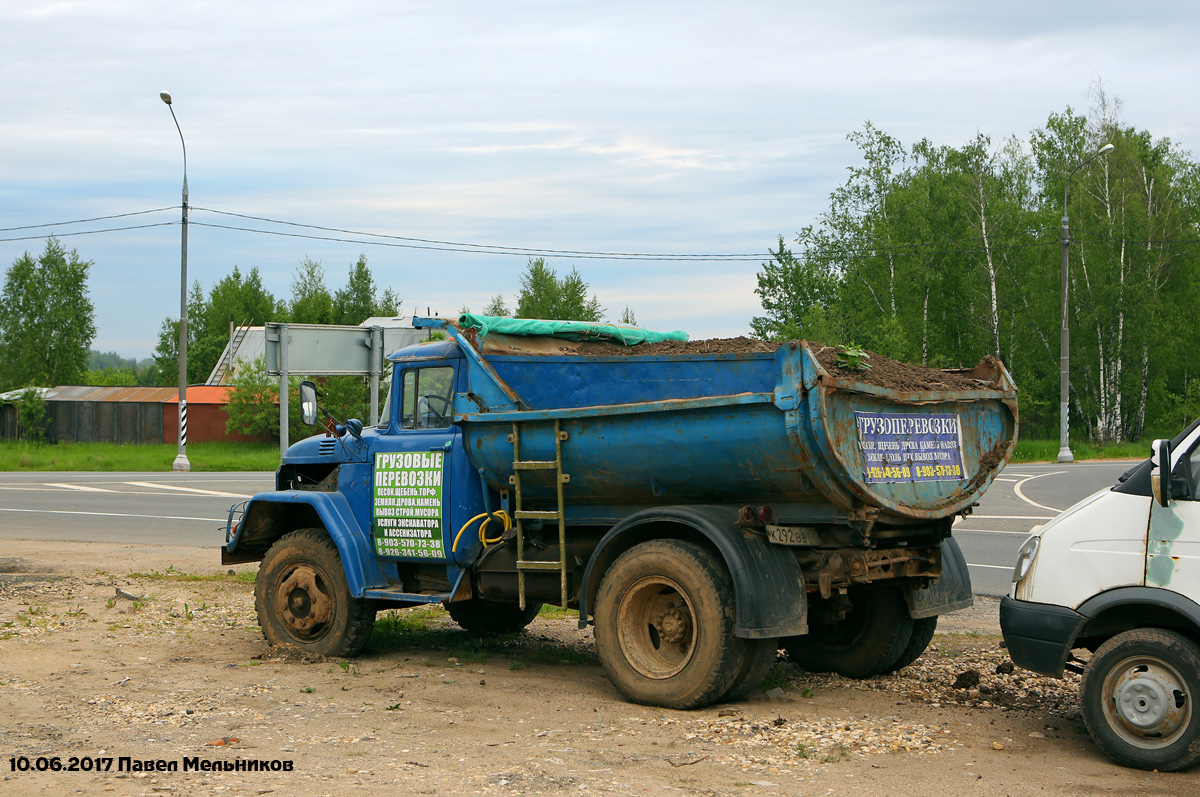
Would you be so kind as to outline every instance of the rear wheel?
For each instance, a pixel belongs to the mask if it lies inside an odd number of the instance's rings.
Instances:
[[[530,624],[537,615],[543,605],[539,602],[527,602],[526,609],[520,609],[518,603],[495,601],[482,598],[473,598],[468,600],[446,604],[445,608],[455,622],[467,631],[483,634],[498,634],[515,633],[522,630]]]
[[[723,699],[731,701],[741,700],[751,695],[757,690],[761,690],[769,672],[778,657],[779,639],[744,639],[744,650],[742,662],[738,669],[733,682]]]
[[[263,635],[270,644],[290,644],[317,655],[347,657],[357,656],[366,645],[372,631],[376,610],[371,601],[351,597],[338,550],[326,530],[313,528],[290,532],[275,542],[261,562],[255,585],[256,610]]]
[[[884,670],[883,675],[895,672],[915,662],[924,652],[932,640],[936,629],[938,620],[937,616],[915,619],[909,641],[897,661]]]
[[[679,709],[697,708],[714,702],[728,691],[744,662],[745,641],[734,636],[735,616],[733,587],[726,568],[695,543],[678,540],[653,540],[634,546],[619,557],[607,571],[598,592],[594,617],[596,645],[601,663],[617,688],[631,701]]]
[[[809,634],[783,639],[783,646],[791,660],[810,672],[834,672],[851,678],[865,678],[886,672],[898,660],[908,645],[913,633],[913,622],[900,591],[895,588],[860,589],[850,595],[851,607],[841,619],[826,621],[810,618]]]
[[[1200,697],[1200,646],[1180,634],[1162,629],[1147,628],[1127,631],[1108,640],[1094,654],[1084,672],[1081,696],[1084,719],[1090,733],[1105,753],[1119,764],[1145,770],[1176,771],[1200,764],[1200,707],[1195,703]]]

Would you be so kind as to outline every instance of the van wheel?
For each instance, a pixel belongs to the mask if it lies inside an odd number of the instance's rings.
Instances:
[[[367,644],[374,624],[376,609],[371,601],[351,597],[340,557],[335,544],[324,529],[295,530],[283,536],[273,544],[260,564],[255,586],[256,611],[264,637],[271,645],[290,644],[317,655],[340,657],[357,656]]]
[[[744,641],[734,635],[735,620],[734,591],[727,570],[702,548],[691,542],[670,539],[646,541],[627,550],[609,568],[598,591],[594,616],[597,653],[609,677],[626,698],[634,702],[679,709],[695,708],[711,704],[728,691],[743,661]]]
[[[889,674],[897,671],[915,662],[924,652],[932,640],[937,626],[938,619],[936,615],[928,618],[915,619],[909,641],[897,660],[880,674]]]
[[[865,678],[883,673],[901,658],[913,634],[913,622],[900,591],[894,588],[863,589],[850,594],[851,608],[841,620],[830,622],[810,621],[809,634],[785,638],[782,644],[791,660],[810,672],[834,672],[850,678]]]
[[[480,634],[505,634],[519,632],[529,625],[540,611],[543,603],[527,601],[526,609],[521,610],[516,602],[502,602],[479,598],[472,599],[446,604],[445,607],[453,620],[465,630]]]
[[[1104,752],[1119,764],[1145,770],[1176,771],[1200,763],[1200,706],[1195,705],[1200,696],[1200,649],[1195,642],[1173,631],[1147,628],[1128,631],[1111,638],[1096,651],[1085,669],[1081,696],[1084,719],[1090,733]]]

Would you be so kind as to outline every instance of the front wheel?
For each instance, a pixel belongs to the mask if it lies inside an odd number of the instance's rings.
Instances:
[[[851,607],[841,619],[829,621],[810,619],[809,634],[785,638],[782,643],[790,659],[810,672],[834,672],[850,678],[864,678],[884,673],[898,661],[908,645],[913,633],[913,622],[899,589],[886,587],[860,590],[850,593]]]
[[[715,702],[729,689],[744,661],[744,641],[734,635],[735,620],[734,591],[727,569],[702,547],[687,541],[667,539],[644,542],[629,549],[616,560],[605,575],[598,592],[594,616],[597,653],[607,674],[624,696],[633,702],[679,709],[697,708]]]
[[[263,635],[270,644],[291,644],[311,653],[324,656],[351,657],[358,655],[366,645],[373,627],[376,611],[371,601],[351,597],[338,550],[326,530],[313,528],[290,532],[275,542],[261,562],[255,585],[256,610]]]
[[[1090,733],[1105,753],[1119,764],[1145,770],[1176,771],[1200,763],[1200,709],[1195,705],[1200,693],[1200,649],[1195,642],[1177,633],[1163,629],[1146,628],[1128,631],[1111,638],[1096,651],[1085,669],[1081,696],[1084,719]]]

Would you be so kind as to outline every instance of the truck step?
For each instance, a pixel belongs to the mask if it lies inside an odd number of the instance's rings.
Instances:
[[[553,571],[558,572],[561,568],[561,563],[556,561],[547,561],[523,560],[516,563],[519,570],[538,570]]]
[[[364,598],[415,603],[438,603],[451,599],[452,593],[440,593],[429,591],[414,593],[405,592],[401,587],[368,589],[364,593]]]
[[[548,520],[557,520],[560,514],[556,511],[547,511],[519,510],[514,513],[515,519],[531,520],[535,519]]]
[[[514,461],[513,466],[514,470],[554,470],[558,467],[558,463],[554,461]]]

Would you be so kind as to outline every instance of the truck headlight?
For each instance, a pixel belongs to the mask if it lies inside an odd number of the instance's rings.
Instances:
[[[1013,573],[1012,580],[1015,583],[1020,581],[1025,577],[1033,563],[1038,551],[1040,544],[1040,536],[1035,535],[1027,539],[1020,549]]]

